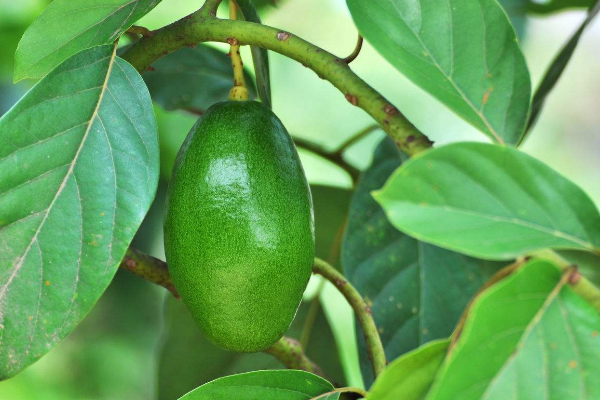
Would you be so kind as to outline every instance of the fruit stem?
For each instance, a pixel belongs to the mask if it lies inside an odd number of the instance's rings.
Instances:
[[[166,264],[165,262],[151,256],[143,253],[140,251],[130,247],[127,251],[120,265],[120,267],[129,271],[137,275],[150,282],[164,287],[172,293],[175,298],[180,298],[178,293],[173,283]]]
[[[316,257],[313,266],[313,273],[319,274],[332,283],[338,289],[348,302],[353,309],[364,334],[366,341],[368,355],[372,365],[375,378],[385,369],[387,362],[383,346],[370,309],[358,291],[346,280],[344,276],[328,263]]]
[[[134,66],[139,72],[143,72],[158,59],[180,48],[201,42],[212,41],[227,43],[235,39],[238,45],[252,45],[274,51],[297,61],[316,72],[318,76],[330,82],[343,93],[348,102],[363,109],[375,119],[395,142],[399,149],[410,156],[421,152],[431,147],[433,143],[408,120],[400,111],[378,92],[371,87],[353,72],[344,60],[286,31],[260,24],[240,20],[216,19],[216,10],[220,1],[216,0],[207,0],[202,8],[176,22],[155,31],[153,37],[143,38],[129,47],[122,57]]]
[[[303,370],[324,377],[323,373],[320,367],[314,363],[306,356],[300,343],[294,339],[283,336],[280,340],[264,351],[264,352],[273,356],[285,366],[289,369]]]
[[[234,79],[234,85],[229,94],[229,100],[234,101],[248,101],[249,96],[244,77],[243,64],[240,53],[240,47],[236,38],[232,38],[228,41],[230,45],[230,56],[232,64]],[[229,0],[229,16],[230,20],[237,20],[237,5],[235,0]]]

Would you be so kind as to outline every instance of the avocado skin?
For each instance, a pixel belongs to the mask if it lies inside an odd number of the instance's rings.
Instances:
[[[237,352],[254,352],[266,349],[280,339],[292,322],[311,274],[314,257],[314,221],[311,194],[294,143],[282,123],[268,108],[257,102],[230,102],[213,104],[192,128],[178,154],[168,190],[164,231],[166,257],[174,284],[191,314],[208,339],[220,347]]]

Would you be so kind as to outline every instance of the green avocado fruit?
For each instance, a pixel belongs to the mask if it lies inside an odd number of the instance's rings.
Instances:
[[[311,274],[314,255],[314,222],[312,201],[308,184],[292,139],[279,119],[261,103],[229,101],[212,105],[192,128],[178,154],[168,190],[164,231],[166,257],[174,284],[191,314],[208,339],[220,347],[237,352],[255,352],[268,348],[282,337],[292,322]]]

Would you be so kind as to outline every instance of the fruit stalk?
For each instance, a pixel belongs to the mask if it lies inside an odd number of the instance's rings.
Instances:
[[[234,79],[234,85],[229,94],[229,100],[238,101],[246,101],[250,98],[247,90],[244,77],[243,64],[240,53],[240,47],[236,39],[232,39],[229,41],[230,47],[230,56],[232,64]],[[237,20],[237,6],[235,0],[229,0],[229,14],[230,20]]]
[[[395,142],[399,149],[409,155],[417,154],[431,147],[433,143],[422,133],[391,103],[354,73],[344,60],[288,32],[272,27],[240,20],[225,20],[216,18],[216,9],[220,1],[208,0],[201,9],[173,23],[154,32],[153,37],[143,38],[131,46],[122,57],[134,66],[138,71],[143,72],[158,59],[180,48],[201,42],[212,41],[227,43],[235,39],[239,45],[253,45],[274,51],[297,61],[311,69],[320,77],[328,81],[341,91],[352,105],[362,108],[375,119]]]
[[[359,292],[346,280],[344,276],[333,267],[326,262],[316,257],[313,266],[313,272],[322,276],[334,284],[346,299],[353,309],[364,334],[366,340],[368,356],[372,364],[374,375],[376,377],[385,369],[387,362],[383,346],[376,326],[370,310]]]
[[[324,377],[323,373],[319,366],[313,363],[305,354],[299,342],[294,339],[283,336],[280,340],[264,351],[264,352],[273,356],[289,369],[303,370]]]

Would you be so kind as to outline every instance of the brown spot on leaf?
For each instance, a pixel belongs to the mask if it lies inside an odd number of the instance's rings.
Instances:
[[[568,365],[569,365],[569,367],[573,369],[577,367],[578,365],[578,364],[575,360],[571,360]]]
[[[50,284],[50,281],[46,281],[45,284],[47,286],[51,285]]]
[[[156,69],[151,66],[148,66],[147,69],[147,71],[154,72],[155,70]]]

